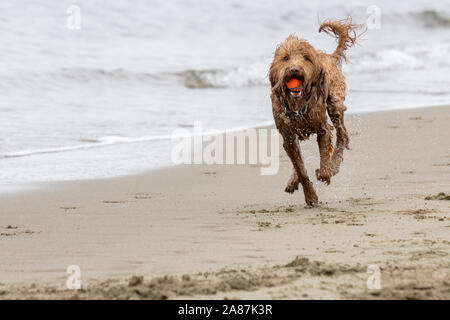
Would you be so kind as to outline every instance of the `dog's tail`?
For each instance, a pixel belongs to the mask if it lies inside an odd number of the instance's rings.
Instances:
[[[332,35],[338,39],[338,45],[334,52],[331,55],[339,61],[346,60],[345,51],[350,47],[354,45],[358,36],[355,30],[360,29],[361,25],[353,24],[351,18],[347,18],[346,20],[338,21],[326,21],[322,23],[319,29],[319,33],[323,31],[328,34]]]

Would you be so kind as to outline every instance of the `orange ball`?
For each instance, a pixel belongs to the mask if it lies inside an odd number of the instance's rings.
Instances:
[[[295,78],[291,78],[286,84],[288,88],[292,90],[293,89],[297,88],[302,85],[302,83],[299,79]],[[300,89],[297,89],[293,91],[300,91]]]

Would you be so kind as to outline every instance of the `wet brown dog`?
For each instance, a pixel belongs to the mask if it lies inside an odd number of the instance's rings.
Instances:
[[[355,43],[357,26],[348,20],[343,22],[324,22],[320,27],[319,32],[323,31],[334,34],[338,39],[338,45],[335,51],[331,54],[316,50],[306,41],[291,35],[277,48],[269,74],[272,90],[271,97],[275,122],[278,129],[284,140],[283,145],[293,164],[294,170],[285,191],[291,193],[298,189],[298,184],[302,183],[306,203],[311,206],[317,206],[318,198],[306,170],[302,157],[299,142],[308,138],[312,134],[316,134],[320,152],[320,168],[315,171],[317,179],[329,184],[332,176],[338,173],[340,164],[343,160],[343,150],[349,146],[349,137],[344,122],[346,87],[345,78],[341,70],[341,62],[345,58],[344,51]],[[294,90],[288,88],[287,83],[294,78],[294,83],[302,83]],[[336,143],[334,148],[332,142],[332,128],[336,129]],[[327,120],[327,112],[333,125],[329,124]]]

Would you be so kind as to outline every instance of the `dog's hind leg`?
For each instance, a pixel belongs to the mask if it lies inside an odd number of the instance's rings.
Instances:
[[[289,181],[285,191],[292,193],[298,185],[299,181],[302,185],[303,189],[305,198],[305,202],[310,206],[316,206],[318,202],[318,198],[311,182],[308,177],[307,172],[302,156],[301,151],[298,140],[295,137],[289,136],[284,138],[283,147],[290,158],[293,164],[295,171]]]
[[[327,123],[325,128],[324,128],[319,132],[317,137],[317,141],[319,145],[320,157],[320,169],[316,169],[316,175],[317,179],[326,183],[326,184],[330,184],[330,180],[332,175],[332,171],[331,171],[333,151],[332,138],[332,127]]]
[[[329,99],[327,102],[327,111],[330,118],[336,130],[336,143],[334,152],[332,157],[331,164],[331,173],[333,176],[339,172],[339,168],[343,160],[343,153],[345,148],[349,149],[349,145],[350,139],[345,126],[344,121],[344,112],[347,108],[342,101],[338,100]]]

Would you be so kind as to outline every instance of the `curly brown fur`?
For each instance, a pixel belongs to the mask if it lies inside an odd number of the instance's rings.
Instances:
[[[319,33],[323,31],[328,34],[333,35],[338,39],[338,45],[334,52],[331,55],[338,60],[339,64],[342,60],[346,60],[346,57],[344,53],[348,48],[354,45],[358,36],[357,35],[356,30],[362,27],[361,25],[353,24],[351,18],[340,21],[326,21],[322,23],[319,29]]]
[[[324,22],[318,31],[333,32],[338,39],[338,45],[335,51],[331,54],[316,50],[306,41],[291,34],[276,50],[269,74],[272,90],[271,98],[275,123],[284,140],[283,147],[293,163],[294,171],[284,191],[291,193],[298,189],[298,184],[302,184],[306,203],[311,206],[317,206],[318,198],[308,175],[301,155],[300,142],[308,138],[312,134],[316,134],[320,153],[320,168],[315,171],[317,179],[329,184],[332,176],[338,173],[340,164],[343,160],[343,150],[349,146],[349,137],[344,123],[344,119],[346,87],[345,78],[340,68],[341,59],[345,59],[344,52],[347,48],[355,43],[356,35],[355,30],[357,26],[348,21],[344,22]],[[293,77],[303,82],[301,93],[293,93],[285,84]],[[336,143],[334,147],[332,143],[333,129],[336,129]],[[334,126],[329,124],[327,114]]]

